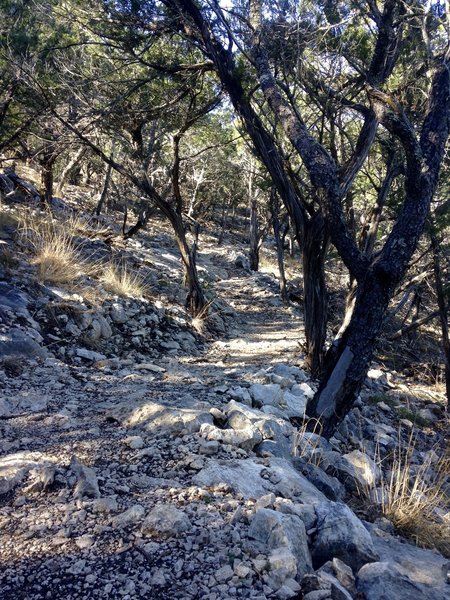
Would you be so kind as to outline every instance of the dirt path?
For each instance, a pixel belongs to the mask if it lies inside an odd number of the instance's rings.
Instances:
[[[245,556],[239,540],[246,523],[245,515],[254,505],[225,486],[207,492],[191,482],[206,461],[201,436],[175,424],[176,418],[164,418],[154,427],[131,429],[112,412],[119,405],[148,404],[205,413],[214,408],[218,416],[229,399],[222,394],[229,385],[246,385],[257,380],[258,370],[280,362],[298,362],[300,318],[293,310],[283,308],[277,296],[277,285],[270,277],[241,272],[217,284],[218,293],[226,296],[236,313],[227,331],[227,339],[212,342],[199,357],[168,357],[151,363],[161,367],[160,373],[144,369],[133,363],[114,368],[70,366],[54,359],[24,370],[20,378],[9,379],[8,394],[45,398],[44,410],[1,421],[3,455],[8,454],[9,462],[2,464],[2,474],[8,482],[15,477],[18,484],[2,497],[0,528],[2,538],[0,588],[3,600],[119,598],[179,599],[266,598],[263,582]],[[189,521],[189,527],[177,535],[153,534],[142,528],[142,521],[160,504],[179,508]],[[227,461],[245,458],[248,452],[225,444],[214,451],[217,457]],[[80,489],[80,471],[93,489],[85,495]]]

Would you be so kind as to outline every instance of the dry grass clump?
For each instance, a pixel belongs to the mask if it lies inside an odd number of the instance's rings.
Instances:
[[[370,490],[370,496],[379,506],[383,515],[390,519],[399,530],[412,537],[418,545],[435,548],[446,556],[450,556],[450,533],[448,483],[450,468],[450,459],[449,455],[439,456],[433,451],[427,452],[421,465],[413,462],[415,451],[415,440],[412,433],[406,443],[399,441],[392,454],[378,464],[382,467],[385,460],[389,460],[389,468],[384,470],[380,485]]]
[[[101,268],[100,279],[107,290],[121,297],[141,297],[145,295],[147,291],[147,288],[142,278],[138,275],[130,271],[125,264],[110,263]]]
[[[72,283],[81,275],[89,271],[89,265],[86,260],[82,258],[79,245],[74,242],[71,233],[60,223],[48,215],[30,215],[23,222],[20,229],[22,236],[29,245],[34,256],[30,262],[37,266],[38,279],[43,282],[59,284],[64,283]]]
[[[293,455],[297,458],[319,467],[323,459],[322,452],[320,446],[320,436],[322,432],[322,425],[318,419],[310,419],[309,421],[304,418],[303,424],[297,431],[293,441]]]

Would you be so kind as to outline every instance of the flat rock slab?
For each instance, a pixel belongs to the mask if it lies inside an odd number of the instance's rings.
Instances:
[[[371,536],[375,549],[383,561],[364,566],[358,574],[358,589],[366,595],[367,600],[408,600],[412,598],[416,600],[448,600],[450,596],[450,586],[447,582],[447,574],[450,569],[450,561],[441,555],[433,551],[419,548],[411,544],[403,543],[392,537],[386,538],[376,535],[374,526],[369,526],[372,530]]]
[[[118,421],[122,426],[130,428],[139,427],[151,432],[160,432],[163,430],[172,433],[176,433],[186,429],[189,433],[199,431],[202,424],[206,423],[213,424],[213,418],[207,409],[198,408],[190,401],[180,402],[181,406],[171,406],[146,400],[137,402],[130,401],[122,403],[112,408],[106,412],[106,417]]]
[[[307,503],[317,503],[325,500],[325,496],[303,476],[296,471],[289,461],[276,458],[270,460],[270,465],[266,466],[251,459],[241,460],[211,460],[208,465],[193,477],[194,485],[209,486],[225,483],[237,492],[242,494],[246,498],[259,498],[272,491],[277,495]]]
[[[0,417],[7,418],[12,418],[16,416],[32,413],[36,413],[46,411],[47,409],[49,399],[48,396],[35,391],[19,391],[12,396],[0,395]]]
[[[23,356],[33,358],[46,358],[48,355],[47,351],[42,347],[33,339],[19,329],[15,329],[7,334],[0,334],[0,358],[19,356],[17,357]]]
[[[46,467],[57,461],[54,458],[39,452],[20,452],[7,455],[0,459],[0,495],[8,492],[18,485],[25,477],[30,470]]]

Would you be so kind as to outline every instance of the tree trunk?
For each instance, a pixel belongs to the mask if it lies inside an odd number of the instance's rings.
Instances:
[[[434,232],[430,228],[430,235],[433,251],[433,258],[435,285],[437,296],[442,335],[442,342],[444,354],[445,366],[446,389],[447,401],[449,408],[450,406],[450,341],[449,330],[448,309],[445,297],[442,272],[440,261],[440,252],[439,243]]]
[[[224,237],[228,216],[230,206],[230,202],[224,202],[222,206],[221,227],[220,232],[217,243],[218,246],[222,245]]]
[[[287,304],[288,298],[284,264],[284,255],[283,240],[281,234],[281,230],[279,216],[279,203],[275,188],[271,189],[270,203],[272,222],[277,252],[277,258],[279,273],[279,278],[280,294],[284,304]]]
[[[323,356],[326,339],[328,296],[325,279],[324,265],[328,244],[328,238],[322,213],[318,212],[311,219],[309,225],[305,230],[302,258],[303,264],[304,302],[304,321],[306,341],[306,364],[314,377],[319,377],[322,371]]]
[[[259,267],[259,252],[260,246],[259,242],[257,212],[257,199],[252,193],[250,196],[250,229],[249,252],[249,257],[250,269],[253,271],[258,271]],[[251,188],[251,184],[248,186]]]
[[[70,161],[67,164],[65,168],[64,168],[60,177],[58,185],[56,189],[56,195],[59,196],[63,193],[65,184],[69,179],[72,174],[80,165],[82,158],[86,154],[87,148],[83,146],[81,146]]]
[[[187,291],[187,295],[185,305],[192,317],[204,316],[205,308],[207,304],[198,276],[196,262],[197,240],[190,249],[186,237],[185,225],[180,214],[173,212],[168,216],[174,230],[176,240],[181,256],[184,274],[184,283]],[[197,232],[196,238],[199,236]]]
[[[356,294],[354,309],[348,326],[341,338],[334,343],[328,351],[325,358],[323,371],[324,375],[318,391],[307,409],[308,415],[321,420],[323,428],[323,436],[330,437],[338,424],[351,408],[357,395],[361,388],[371,361],[375,344],[381,329],[390,294],[390,286],[383,278],[372,270],[358,287]]]
[[[41,179],[42,188],[41,195],[41,201],[46,205],[50,205],[52,200],[53,194],[54,177],[53,170],[54,164],[56,160],[56,156],[51,146],[46,146],[43,151]]]
[[[110,183],[111,182],[112,168],[111,164],[108,164],[107,167],[104,183],[99,201],[95,210],[96,216],[100,216],[101,213],[108,194]]]

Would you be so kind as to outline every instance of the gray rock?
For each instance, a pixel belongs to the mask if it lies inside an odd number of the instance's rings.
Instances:
[[[228,390],[227,394],[231,399],[242,403],[251,407],[252,401],[249,391],[245,388],[238,386],[239,387],[234,387]]]
[[[262,441],[262,436],[259,430],[250,425],[245,428],[239,429],[221,429],[209,423],[203,423],[200,428],[201,435],[210,441],[217,441],[239,447],[248,450],[252,450],[256,445]]]
[[[416,581],[412,580],[395,566],[388,562],[376,562],[363,566],[358,573],[357,584],[358,592],[363,595],[365,600],[446,600],[449,598],[448,590],[442,589],[439,591],[431,587],[427,589]]]
[[[140,427],[152,432],[159,432],[164,431],[177,433],[186,430],[192,433],[200,430],[201,425],[205,423],[212,424],[213,418],[208,409],[204,409],[198,408],[199,405],[194,400],[186,399],[180,402],[178,407],[169,406],[155,402],[138,401],[130,400],[114,406],[106,413],[108,418],[118,421],[125,427],[133,428]]]
[[[247,549],[256,555],[263,552],[272,551],[269,561],[274,569],[278,569],[277,576],[281,583],[289,577],[301,576],[312,569],[312,561],[308,546],[308,542],[304,524],[300,518],[294,515],[283,514],[270,509],[260,509],[255,513],[248,531]]]
[[[112,335],[112,331],[111,327],[106,319],[103,315],[98,313],[96,316],[96,320],[100,325],[100,333],[101,337],[105,339],[109,339]]]
[[[368,525],[372,533],[372,540],[376,551],[387,565],[388,567],[379,567],[386,575],[386,589],[390,590],[389,580],[395,586],[395,572],[401,574],[397,578],[398,584],[402,578],[406,578],[405,590],[413,589],[410,584],[414,586],[415,592],[408,598],[432,600],[447,600],[450,596],[447,575],[450,569],[450,561],[436,552],[430,550],[422,549],[385,534],[381,536],[377,535],[378,525]],[[374,600],[376,589],[375,575],[377,568],[367,569],[362,573],[364,582],[363,589],[367,589],[369,600]],[[408,597],[406,593],[399,591],[398,598],[402,600]],[[394,594],[390,597],[397,600]]]
[[[338,479],[327,474],[319,467],[313,463],[307,462],[301,459],[297,459],[293,461],[296,469],[300,472],[318,489],[325,494],[328,499],[334,501],[338,501],[343,500],[345,493],[345,489]]]
[[[190,521],[186,514],[181,510],[172,505],[166,504],[161,504],[152,509],[152,510],[143,522],[142,529],[143,533],[147,535],[155,535],[165,537],[170,537],[186,531],[190,530],[192,526]]]
[[[210,460],[207,466],[193,477],[194,484],[201,486],[211,486],[222,483],[227,484],[237,492],[241,493],[245,498],[253,498],[257,499],[271,491],[286,498],[295,499],[306,503],[323,501],[326,497],[306,479],[296,471],[292,465],[286,460],[273,458],[268,467],[252,459],[230,461],[226,460]]]
[[[338,558],[334,558],[333,560],[326,563],[319,569],[318,573],[322,573],[325,572],[335,577],[345,589],[349,591],[352,595],[356,595],[355,577],[354,576],[351,568]]]
[[[54,463],[54,458],[38,452],[20,452],[4,456],[0,460],[0,495],[7,493],[16,487],[32,469],[38,470]]]
[[[100,322],[96,319],[94,319],[86,330],[86,331],[83,337],[84,342],[89,344],[93,344],[99,340],[102,332],[102,328]]]
[[[84,348],[79,348],[77,349],[76,350],[76,356],[80,357],[93,362],[103,360],[107,358],[104,354]]]
[[[283,377],[294,378],[302,382],[309,380],[306,372],[299,368],[294,366],[287,365],[283,363],[279,363],[274,367],[272,372]]]
[[[47,465],[49,466],[44,466],[37,469],[33,469],[31,472],[33,479],[32,483],[29,485],[27,487],[24,491],[28,493],[38,493],[46,490],[51,487],[54,482],[55,477],[56,473],[56,467],[53,465]]]
[[[9,418],[20,415],[25,414],[43,412],[47,410],[48,403],[49,399],[47,395],[34,391],[30,391],[20,391],[8,396],[4,395],[0,396],[0,417],[5,417]]]
[[[278,407],[286,414],[288,418],[303,418],[305,414],[307,400],[305,395],[293,394],[286,390],[283,391],[282,399],[278,403]]]
[[[112,321],[117,324],[122,324],[126,323],[129,318],[123,306],[119,303],[113,303],[110,310],[110,316]]]
[[[112,519],[111,524],[114,529],[119,529],[127,527],[138,523],[142,520],[145,513],[144,507],[138,504],[136,504],[123,512],[117,515]]]
[[[106,513],[115,512],[118,508],[117,499],[113,496],[109,496],[105,497],[99,498],[92,501],[92,510],[97,513]]]
[[[381,473],[379,468],[374,461],[364,453],[358,450],[355,450],[350,453],[341,456],[337,453],[327,453],[327,472],[335,474],[341,482],[352,491],[358,491],[367,490],[373,487],[379,480]]]
[[[278,403],[278,401],[282,399],[283,392],[281,386],[277,384],[254,384],[250,387],[249,391],[253,399],[253,402],[256,407],[261,407],[267,404],[276,406]]]
[[[305,594],[303,599],[312,600],[353,600],[353,597],[338,580],[332,575],[326,572],[319,572],[305,575],[302,581],[302,590]]]
[[[0,282],[0,305],[8,307],[14,309],[15,311],[20,310],[26,309],[30,301],[27,295],[22,291],[12,286],[5,282]]]
[[[312,555],[316,568],[335,557],[339,558],[354,570],[358,570],[364,563],[377,561],[379,557],[376,553],[369,533],[362,523],[346,504],[331,502],[324,502],[316,505],[317,523],[317,534],[312,547]]]
[[[302,520],[305,525],[306,531],[308,531],[314,528],[317,521],[317,517],[314,505],[310,504],[302,504],[296,503],[289,499],[278,497],[273,504],[273,508],[278,511],[285,514],[290,514],[298,516]]]
[[[45,358],[48,356],[47,351],[39,345],[36,341],[19,329],[14,328],[7,334],[0,334],[0,358],[18,356]]]
[[[94,469],[83,465],[76,457],[72,457],[70,467],[77,477],[77,482],[74,493],[75,498],[81,498],[85,497],[94,498],[99,498],[100,494],[97,477]]]

